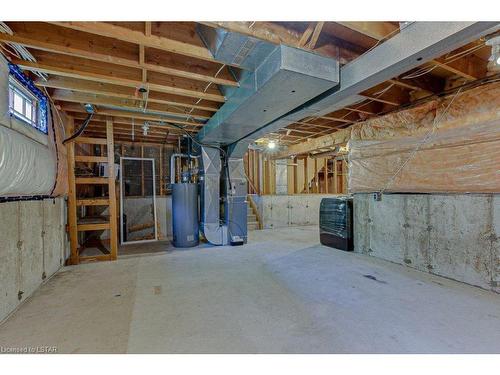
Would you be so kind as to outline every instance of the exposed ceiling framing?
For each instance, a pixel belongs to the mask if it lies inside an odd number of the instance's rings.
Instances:
[[[14,34],[0,34],[2,50],[6,57],[27,71],[47,73],[49,79],[36,78],[37,85],[46,90],[59,109],[74,117],[77,125],[85,119],[84,103],[93,103],[98,110],[85,133],[94,136],[105,136],[105,117],[113,117],[117,136],[122,140],[132,140],[132,126],[134,126],[134,139],[156,143],[175,142],[181,132],[171,124],[183,126],[195,134],[225,101],[222,86],[239,87],[234,74],[239,69],[216,62],[196,33],[196,22],[6,22]],[[484,78],[489,74],[487,68],[490,49],[482,40],[477,40],[434,60],[425,62],[418,68],[369,89],[360,94],[364,101],[322,116],[305,118],[269,135],[261,141],[271,138],[287,145],[297,144],[347,128],[354,123],[404,107],[454,86]],[[398,22],[202,22],[213,27],[221,27],[274,43],[279,43],[310,50],[323,55],[337,58],[342,65],[349,62],[397,34],[401,28]],[[11,53],[7,43],[15,43],[25,46],[37,61],[25,61]],[[150,131],[144,137],[139,129],[145,121],[150,122]]]

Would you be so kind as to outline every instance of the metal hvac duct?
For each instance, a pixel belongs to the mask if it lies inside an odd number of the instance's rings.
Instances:
[[[214,30],[202,26],[198,32],[216,59],[246,69],[240,78],[240,87],[226,91],[227,101],[202,129],[198,136],[200,141],[227,145],[227,154],[239,161],[247,149],[250,142],[308,116],[322,115],[366,99],[358,94],[375,85],[397,76],[429,60],[498,29],[498,22],[415,22],[404,28],[399,34],[341,68],[342,83],[336,88],[339,78],[339,66],[335,60],[280,45],[271,50],[270,44],[250,37],[218,29]]]
[[[216,149],[203,147],[201,151],[202,155],[202,164],[204,173],[201,192],[201,228],[208,241],[218,245],[246,242],[247,234],[246,222],[247,216],[246,188],[247,184],[243,166],[243,157],[246,147],[240,151],[230,146],[269,123],[338,84],[339,80],[339,65],[337,60],[320,56],[314,53],[282,45],[278,46],[241,34],[199,25],[198,30],[199,35],[216,59],[232,66],[237,66],[243,69],[239,78],[239,87],[225,89],[226,102],[203,127],[197,137],[200,142],[222,145],[229,156],[223,177],[224,220],[220,219],[221,190],[220,192],[221,166],[220,152]]]
[[[215,245],[226,245],[228,242],[227,229],[227,225],[221,225],[220,218],[220,184],[221,162],[220,152],[217,148],[201,147],[201,151],[203,170],[203,174],[201,178],[201,197],[200,201],[201,211],[201,229],[208,242]]]
[[[278,46],[244,35],[219,29],[214,29],[201,25],[198,30],[202,39],[217,60],[246,69],[241,74],[238,87],[226,92],[227,101],[202,128],[198,135],[199,141],[229,145],[245,137],[329,89],[339,85],[339,62],[335,59],[321,56],[315,53],[283,45]]]

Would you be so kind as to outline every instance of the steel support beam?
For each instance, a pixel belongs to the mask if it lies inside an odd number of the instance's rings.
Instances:
[[[393,78],[457,48],[500,29],[500,24],[496,22],[415,22],[404,28],[401,32],[375,48],[342,67],[340,71],[340,85],[283,116],[279,119],[259,129],[239,142],[249,142],[270,133],[287,126],[308,116],[322,116],[357,102],[361,99],[358,94],[383,82]]]

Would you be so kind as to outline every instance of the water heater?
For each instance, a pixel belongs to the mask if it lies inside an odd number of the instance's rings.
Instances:
[[[172,184],[172,214],[173,236],[173,245],[176,247],[192,247],[199,244],[198,193],[198,185],[194,183],[178,183]]]

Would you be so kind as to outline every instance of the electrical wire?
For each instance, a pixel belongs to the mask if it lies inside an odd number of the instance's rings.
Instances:
[[[90,113],[87,117],[84,122],[76,132],[72,135],[64,140],[63,140],[62,144],[65,144],[70,141],[76,138],[81,135],[87,126],[90,122],[93,116],[93,113]]]
[[[468,49],[464,51],[459,52],[453,55],[445,57],[445,63],[440,63],[439,61],[435,61],[435,65],[427,67],[423,67],[405,76],[401,77],[401,79],[411,79],[415,78],[420,77],[429,73],[435,69],[442,66],[447,65],[476,51],[485,47],[484,43],[483,45],[477,45]]]
[[[32,62],[36,63],[37,62],[34,56],[28,51],[26,47],[17,43],[3,42],[7,45],[13,50],[10,51],[4,47],[2,47],[3,50],[8,52],[14,56],[21,59]],[[15,35],[8,25],[3,22],[0,22],[0,33],[11,35]],[[35,71],[33,73],[42,79],[47,80],[48,78],[47,74]]]

